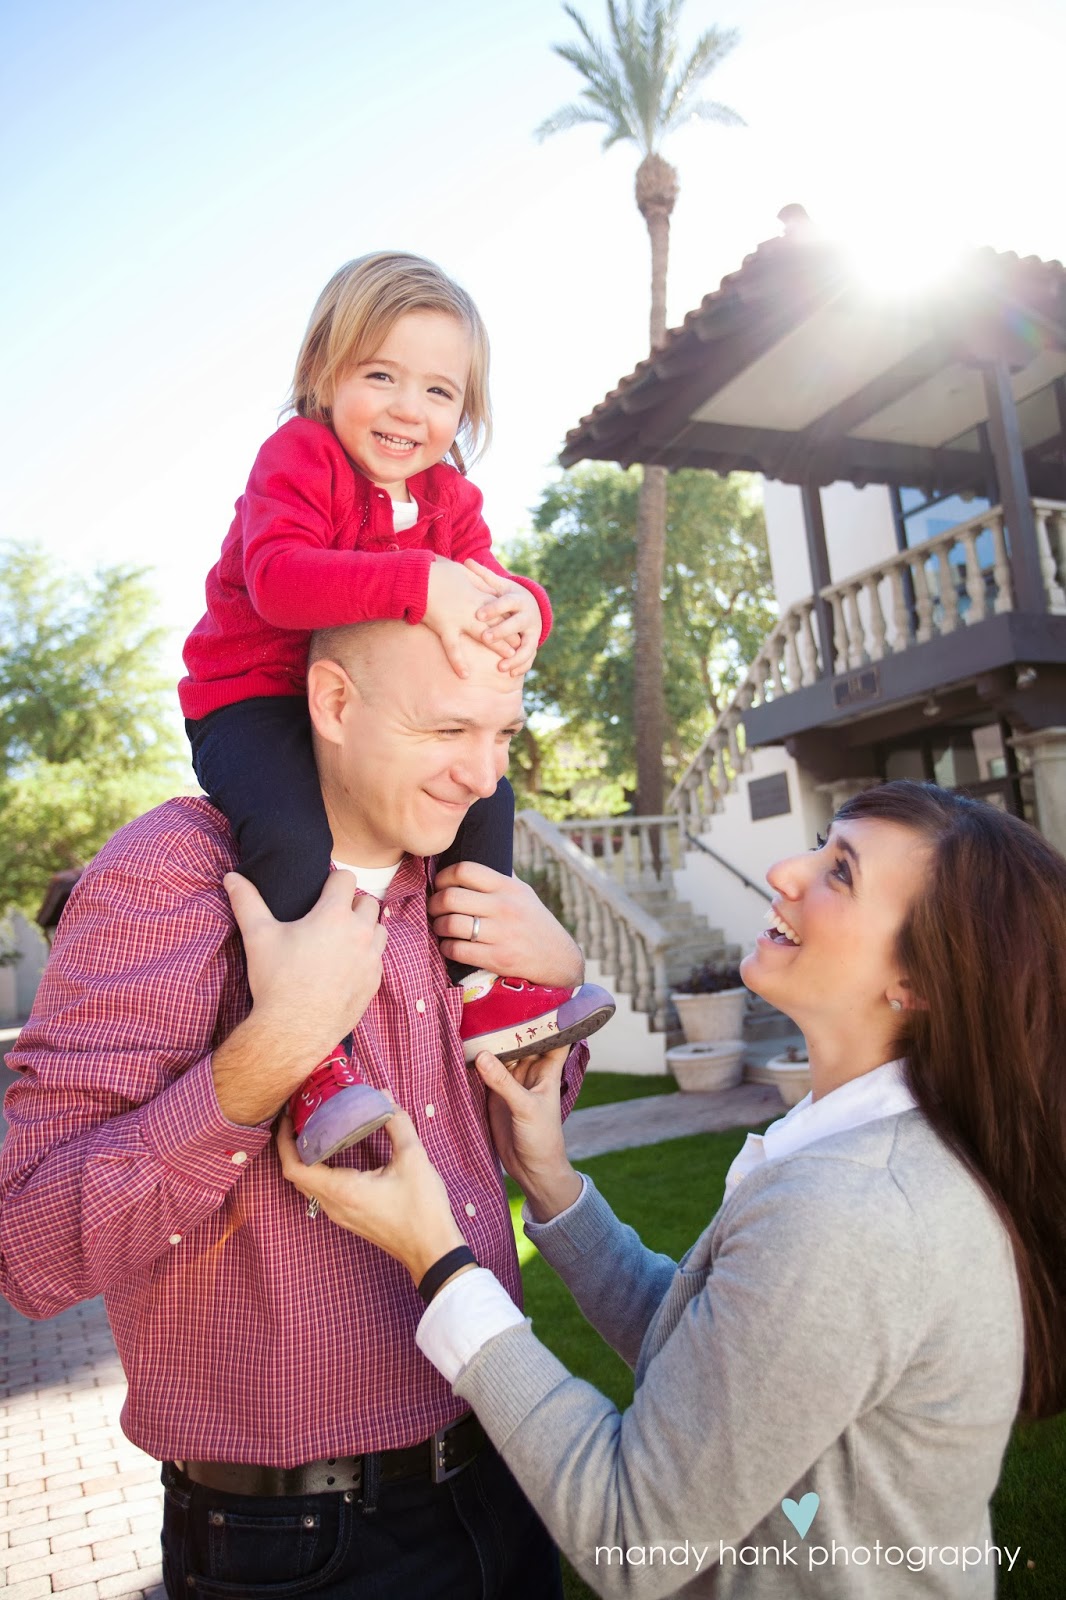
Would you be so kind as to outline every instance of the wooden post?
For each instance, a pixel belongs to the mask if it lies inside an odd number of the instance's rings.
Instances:
[[[832,614],[830,604],[819,592],[831,583],[820,489],[816,483],[806,483],[801,486],[803,514],[821,661],[821,677],[834,676],[834,651]]]
[[[988,414],[989,439],[997,476],[999,497],[1009,534],[1009,556],[1013,577],[1015,605],[1020,612],[1044,613],[1047,607],[1039,561],[1036,527],[1026,473],[1016,406],[1006,364],[1001,359],[982,367]]]

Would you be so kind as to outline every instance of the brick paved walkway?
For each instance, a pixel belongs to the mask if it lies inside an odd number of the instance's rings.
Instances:
[[[67,1600],[163,1600],[159,1549],[162,1503],[158,1464],[124,1439],[118,1421],[126,1386],[100,1299],[80,1305],[45,1322],[28,1321],[0,1298],[0,1591],[4,1600],[33,1600],[59,1593]],[[713,1128],[758,1124],[782,1109],[775,1091],[749,1085],[722,1095],[681,1094],[577,1111],[568,1122],[568,1145],[576,1158]],[[0,1067],[0,1092],[8,1076]]]
[[[4,1485],[0,1521],[0,1589],[5,1600],[32,1600],[61,1592],[69,1600],[163,1600],[160,1565],[161,1492],[158,1465],[125,1439],[117,1423],[126,1385],[100,1299],[82,1304],[46,1322],[29,1322],[0,1298],[0,1485]]]

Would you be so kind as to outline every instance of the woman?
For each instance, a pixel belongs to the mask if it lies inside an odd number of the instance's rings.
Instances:
[[[602,1335],[636,1368],[636,1396],[624,1415],[545,1351],[492,1275],[463,1261],[462,1235],[410,1124],[399,1113],[390,1124],[395,1158],[376,1174],[305,1172],[281,1133],[286,1174],[338,1222],[365,1234],[403,1262],[432,1302],[417,1332],[420,1347],[471,1404],[561,1547],[596,1591],[609,1595],[819,1596],[989,1596],[1017,1553],[993,1546],[987,1510],[1018,1403],[1034,1417],[1066,1407],[1066,861],[1031,828],[981,803],[925,785],[892,782],[847,801],[814,852],[773,866],[771,926],[741,966],[746,985],[794,1018],[808,1041],[813,1093],[733,1162],[722,1208],[679,1266],[646,1250],[566,1159],[558,1117],[559,1055],[523,1064],[512,1074],[479,1056],[499,1155],[527,1193],[526,1228]]]

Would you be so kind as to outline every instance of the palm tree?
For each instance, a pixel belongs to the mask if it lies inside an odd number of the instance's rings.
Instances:
[[[698,98],[698,89],[738,41],[737,31],[706,30],[680,65],[677,25],[684,0],[645,0],[639,17],[636,0],[607,0],[610,43],[599,42],[579,13],[568,3],[563,8],[580,32],[582,42],[552,46],[586,81],[579,100],[560,109],[536,129],[537,138],[590,122],[606,126],[603,149],[628,139],[642,153],[635,184],[636,203],[648,227],[651,247],[650,349],[655,350],[665,341],[666,291],[670,218],[679,190],[677,171],[658,152],[664,139],[692,118],[733,126],[743,123],[737,112],[719,103]],[[634,685],[638,814],[661,815],[663,804],[662,754],[665,724],[661,595],[666,523],[666,469],[646,466],[640,495],[634,629]]]

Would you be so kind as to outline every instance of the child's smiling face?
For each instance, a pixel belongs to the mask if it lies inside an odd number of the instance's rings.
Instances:
[[[471,337],[463,322],[445,312],[411,311],[395,321],[370,359],[358,363],[337,382],[332,399],[332,428],[349,457],[366,477],[396,500],[407,500],[406,480],[442,460],[455,439],[461,420],[471,358]]]

